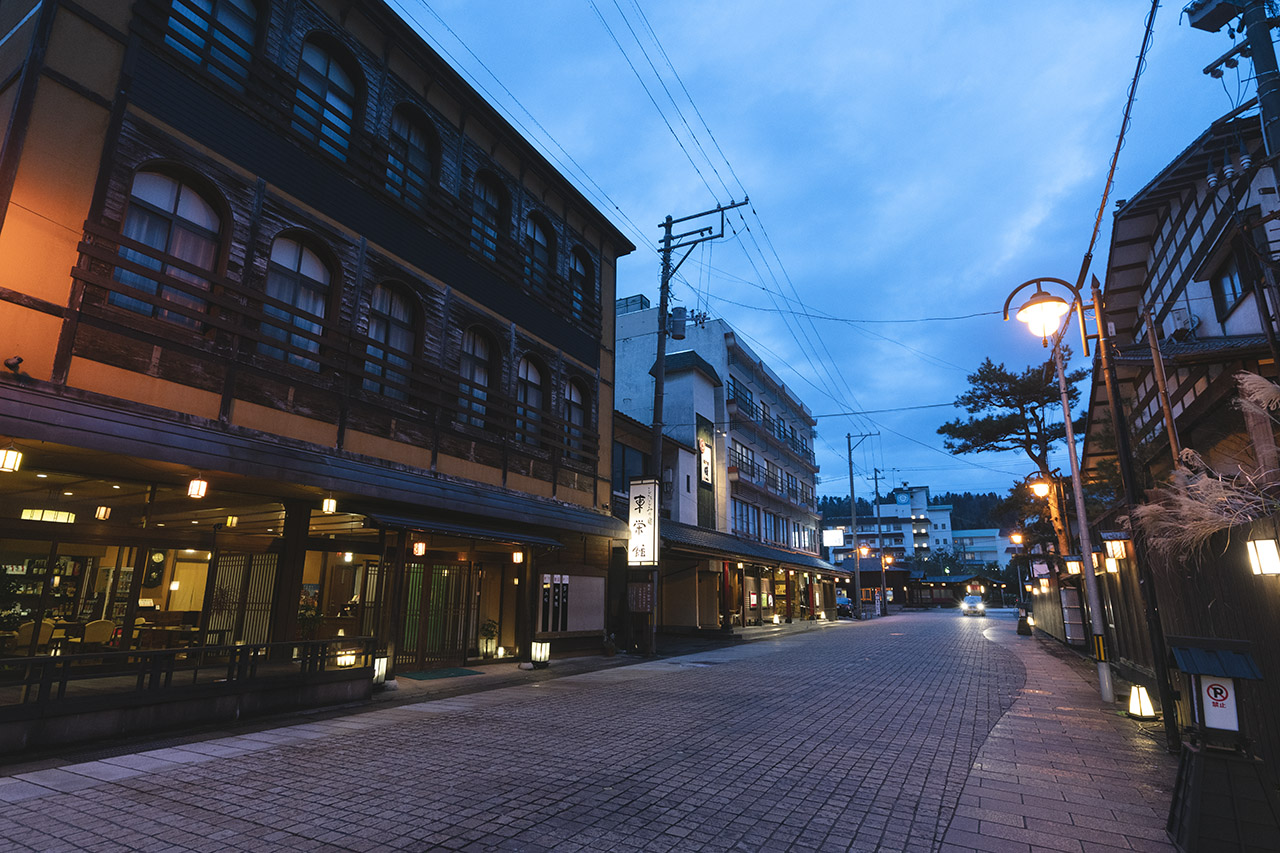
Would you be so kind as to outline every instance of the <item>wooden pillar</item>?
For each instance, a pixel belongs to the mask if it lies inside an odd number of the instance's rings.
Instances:
[[[276,642],[292,641],[296,632],[301,586],[306,555],[311,509],[311,503],[303,501],[284,502],[285,518],[283,527],[282,546],[277,566],[276,581],[272,606],[271,639]]]
[[[786,570],[786,592],[787,596],[786,623],[790,625],[793,621],[794,603],[794,572],[791,570]]]

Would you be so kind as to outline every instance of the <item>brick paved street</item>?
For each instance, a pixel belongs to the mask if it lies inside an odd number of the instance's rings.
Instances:
[[[1071,665],[1044,651],[1044,640],[1017,637],[1008,614],[976,619],[937,612],[902,615],[666,659],[300,723],[0,777],[0,836],[5,850],[190,850],[865,851],[1002,850],[1170,850],[1160,834],[1175,762],[1140,735],[1134,724],[1100,708],[1091,687]]]

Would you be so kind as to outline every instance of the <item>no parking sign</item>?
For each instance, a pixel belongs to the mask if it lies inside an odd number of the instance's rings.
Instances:
[[[1230,678],[1209,676],[1203,676],[1198,679],[1200,683],[1199,699],[1204,711],[1204,722],[1207,727],[1222,730],[1239,731],[1234,681]]]

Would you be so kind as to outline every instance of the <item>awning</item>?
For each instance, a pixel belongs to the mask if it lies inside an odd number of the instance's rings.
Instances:
[[[1167,639],[1179,670],[1185,673],[1212,677],[1260,680],[1263,676],[1250,653],[1251,644],[1245,641],[1192,637],[1171,637]]]
[[[848,573],[836,566],[815,556],[771,547],[764,544],[741,539],[731,535],[664,519],[660,523],[660,534],[664,544],[737,561],[751,561],[777,566],[785,566],[827,573],[847,575]]]
[[[380,527],[410,530],[443,535],[513,544],[532,545],[539,545],[558,548],[563,544],[554,538],[513,530],[501,530],[489,527],[479,527],[426,518],[375,513],[366,513],[366,517]]]

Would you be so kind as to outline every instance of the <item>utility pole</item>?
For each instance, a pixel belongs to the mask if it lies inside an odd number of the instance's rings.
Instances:
[[[852,451],[867,438],[880,433],[858,434],[859,441],[856,445],[852,443],[853,434],[847,434],[848,458],[850,486],[850,504],[852,547],[851,555],[854,562],[853,576],[855,596],[852,600],[857,608],[853,615],[855,619],[861,619],[860,553],[858,543],[857,513],[854,474]]]
[[[873,473],[875,500],[877,549],[878,558],[881,568],[883,581],[884,564],[883,535],[881,517],[881,507],[878,486],[879,473],[878,468],[873,468]]]
[[[655,379],[652,423],[651,466],[653,475],[661,484],[662,478],[663,409],[665,378],[666,345],[669,332],[668,309],[671,279],[697,244],[723,237],[726,211],[745,205],[750,201],[745,197],[742,201],[719,206],[710,210],[676,219],[668,215],[660,226],[664,229],[661,253],[661,267],[656,354],[654,369]],[[650,634],[650,654],[656,653],[656,627],[658,612],[658,582],[659,568],[655,564],[651,576],[652,596]],[[718,233],[708,226],[677,234],[673,234],[673,225],[719,213],[720,220]],[[684,254],[673,265],[672,252],[685,248]]]

